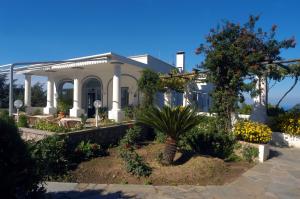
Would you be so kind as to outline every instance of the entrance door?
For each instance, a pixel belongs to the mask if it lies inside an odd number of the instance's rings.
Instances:
[[[94,100],[95,102],[96,97],[96,93],[94,92],[89,92],[87,96],[87,100],[88,104],[87,103],[88,107],[87,105],[88,110],[87,111],[88,117],[90,117],[94,116],[95,112],[95,108],[93,104]]]
[[[121,87],[121,108],[124,108],[128,106],[129,104],[129,88],[127,87]]]

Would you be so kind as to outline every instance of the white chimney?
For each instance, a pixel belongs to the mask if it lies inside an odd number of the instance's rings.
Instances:
[[[184,72],[185,68],[185,53],[184,51],[180,51],[176,53],[176,67],[178,68],[179,72]]]

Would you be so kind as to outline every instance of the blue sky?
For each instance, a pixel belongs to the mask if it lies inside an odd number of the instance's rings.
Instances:
[[[206,1],[178,0],[113,0],[109,1],[95,0],[18,0],[0,0],[0,64],[24,61],[42,61],[64,59],[107,52],[112,51],[126,56],[147,53],[162,59],[170,63],[174,63],[176,51],[181,50],[186,51],[186,63],[189,70],[202,61],[200,56],[194,54],[195,48],[204,41],[205,36],[210,29],[226,19],[241,23],[245,22],[250,14],[261,15],[260,26],[267,30],[274,24],[278,24],[278,38],[281,39],[295,36],[298,42],[300,38],[299,13],[300,1],[280,0],[217,0]],[[275,102],[292,83],[289,78],[273,88],[270,92],[270,101]],[[283,106],[291,106],[299,102],[300,83],[296,88],[284,102]],[[281,53],[284,58],[300,58],[300,43],[296,48]]]

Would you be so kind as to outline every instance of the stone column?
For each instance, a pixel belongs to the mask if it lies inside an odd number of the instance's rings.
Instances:
[[[52,95],[54,95],[54,99],[53,104],[54,108],[58,109],[57,108],[58,95],[57,90],[57,82],[54,82],[53,90],[54,94]]]
[[[167,106],[172,106],[173,105],[172,100],[173,102],[172,98],[173,96],[172,95],[172,91],[171,90],[167,90],[164,94],[164,105]]]
[[[254,104],[252,113],[250,117],[250,119],[257,122],[266,123],[267,121],[267,113],[268,97],[268,93],[267,89],[268,89],[267,81],[267,77],[263,76],[265,77],[257,77],[257,81],[256,88],[261,91],[260,92],[253,100],[254,100]]]
[[[54,83],[53,78],[50,76],[48,76],[47,85],[47,105],[44,109],[44,114],[55,114],[56,112],[56,108],[54,108],[53,103],[54,98],[53,94],[54,88],[53,90]]]
[[[26,106],[26,112],[27,114],[31,113],[31,75],[27,74],[25,76],[24,91],[24,106]]]
[[[80,117],[84,112],[84,111],[81,107],[81,90],[82,86],[80,80],[77,78],[74,79],[73,94],[73,107],[74,108],[70,109],[70,116],[73,117]]]
[[[124,113],[121,110],[121,91],[120,87],[121,81],[120,83],[121,73],[121,67],[122,63],[118,62],[110,62],[114,64],[113,67],[114,67],[113,82],[112,101],[112,108],[109,112],[108,115],[109,119],[112,119],[118,122],[122,121],[124,117]]]

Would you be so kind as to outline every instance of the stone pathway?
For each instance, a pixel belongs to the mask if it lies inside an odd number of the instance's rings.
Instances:
[[[245,173],[234,182],[223,186],[162,186],[140,185],[119,185],[91,184],[65,183],[47,182],[47,190],[49,198],[59,199],[60,198],[73,198],[77,199],[81,198],[94,199],[115,199],[122,198],[127,199],[131,198],[152,199],[231,199],[246,199],[250,198],[265,199],[300,199],[300,149],[286,148],[272,148],[272,158],[264,163],[263,164],[259,164]]]

